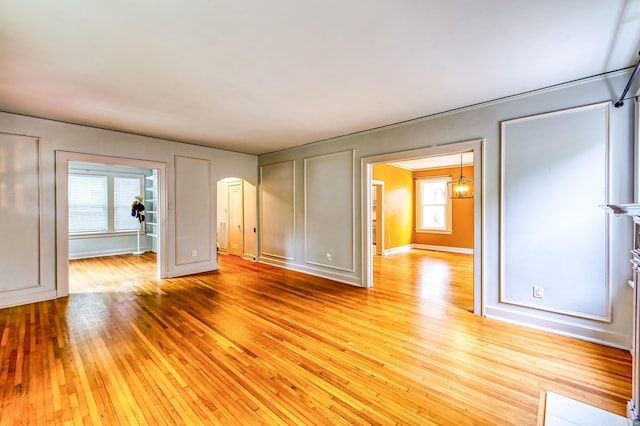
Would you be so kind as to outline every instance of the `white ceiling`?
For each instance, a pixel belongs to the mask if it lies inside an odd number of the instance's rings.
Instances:
[[[61,0],[0,0],[0,110],[257,154],[264,153],[415,118],[631,66],[636,62],[638,50],[640,9],[638,0],[203,0],[181,2],[164,0],[112,1]]]

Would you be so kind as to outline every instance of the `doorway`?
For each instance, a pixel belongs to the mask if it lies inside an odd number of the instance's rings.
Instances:
[[[371,211],[372,219],[371,217],[372,243],[373,241],[372,252],[373,255],[383,255],[384,251],[384,213],[384,181],[376,180],[372,180],[371,193],[371,204],[372,206]]]
[[[254,261],[257,261],[257,218],[256,185],[244,179],[232,177],[219,180],[217,184],[217,249],[219,254],[231,255]]]
[[[56,232],[59,237],[56,242],[57,282],[57,296],[61,297],[69,295],[70,225],[72,233],[76,224],[69,222],[70,209],[69,202],[74,199],[70,195],[70,176],[80,168],[85,171],[92,170],[94,175],[105,175],[95,170],[128,171],[126,172],[147,170],[148,174],[141,173],[144,181],[141,191],[147,196],[139,195],[143,200],[147,200],[146,215],[149,219],[142,232],[149,238],[149,246],[156,252],[154,279],[165,278],[167,274],[166,259],[166,219],[167,205],[166,182],[166,163],[133,159],[56,151]],[[120,220],[123,224],[124,216],[130,213],[130,208],[125,212],[120,212],[119,218],[114,210],[113,217],[106,219],[108,229],[117,228],[116,222]],[[139,251],[137,244],[137,239],[142,229],[142,222],[138,222],[135,234],[130,230],[123,230],[123,236],[136,239],[135,251]],[[102,254],[108,253],[113,247],[103,248]],[[113,181],[107,178],[107,188],[111,185],[115,185]],[[124,185],[130,185],[131,181],[119,182]]]
[[[472,215],[473,219],[471,264],[473,269],[471,274],[472,280],[473,312],[477,315],[483,315],[484,306],[482,294],[482,245],[481,241],[482,231],[482,155],[483,139],[426,148],[362,158],[363,188],[364,199],[362,213],[363,227],[362,231],[363,286],[370,287],[374,286],[373,277],[373,243],[374,235],[372,231],[372,205],[373,166],[377,164],[384,164],[418,159],[426,157],[436,157],[467,152],[473,153],[473,177],[475,188],[475,193],[472,202]],[[398,247],[398,251],[414,249],[413,238],[399,235],[406,240]],[[385,247],[383,255],[394,253],[394,248],[391,244]],[[386,246],[389,237],[385,234],[384,241]],[[386,226],[389,230],[390,225],[387,220]],[[385,188],[386,192],[390,192],[390,188]],[[387,217],[391,212],[384,212]]]
[[[83,292],[108,291],[130,282],[135,277],[144,280],[155,280],[157,267],[158,237],[157,227],[159,223],[157,170],[79,162],[68,162],[68,173],[69,285],[69,293]],[[115,279],[118,272],[127,266],[119,278]]]
[[[228,236],[228,254],[242,257],[244,250],[244,246],[243,242],[244,236],[244,226],[243,198],[242,187],[241,183],[230,184],[228,188],[228,221],[229,225]]]

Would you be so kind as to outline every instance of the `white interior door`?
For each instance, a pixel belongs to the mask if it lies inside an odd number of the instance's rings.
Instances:
[[[229,185],[229,213],[229,225],[228,232],[229,240],[228,253],[232,255],[241,256],[243,255],[243,241],[244,237],[243,220],[243,201],[242,186],[239,182],[238,184]]]

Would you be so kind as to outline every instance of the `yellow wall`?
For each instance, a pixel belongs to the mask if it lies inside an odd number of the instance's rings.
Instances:
[[[384,203],[385,207],[384,216],[384,246],[385,250],[393,248],[407,245],[412,243],[413,230],[414,224],[414,207],[413,176],[411,171],[383,164],[373,165],[372,178],[376,180],[384,181]]]
[[[413,240],[414,244],[420,244],[464,248],[473,248],[473,227],[474,223],[473,210],[473,198],[467,199],[456,199],[452,200],[452,234],[418,233],[414,231]],[[438,169],[419,171],[413,173],[413,177],[442,176],[449,175],[455,178],[459,176],[460,170],[459,166],[454,168]],[[463,175],[466,177],[473,177],[473,166],[463,167]],[[415,229],[415,219],[413,228]]]
[[[460,167],[426,170],[414,172],[384,164],[373,164],[372,179],[385,182],[384,193],[385,210],[384,219],[384,248],[389,249],[407,245],[412,243],[419,244],[473,249],[473,199],[454,199],[452,207],[452,234],[424,233],[415,233],[415,178],[431,176],[459,176]],[[473,177],[473,166],[465,166],[462,174],[467,177]]]

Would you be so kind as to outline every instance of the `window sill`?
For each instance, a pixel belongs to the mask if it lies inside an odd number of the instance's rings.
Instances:
[[[452,234],[453,231],[451,230],[446,230],[426,229],[415,229],[415,232],[418,233],[423,233],[442,234],[448,234],[448,235]]]
[[[96,238],[118,237],[121,236],[133,236],[137,235],[137,231],[122,231],[118,232],[103,232],[97,233],[75,234],[69,234],[69,240],[79,239]],[[141,230],[139,235],[145,235],[145,231]]]

